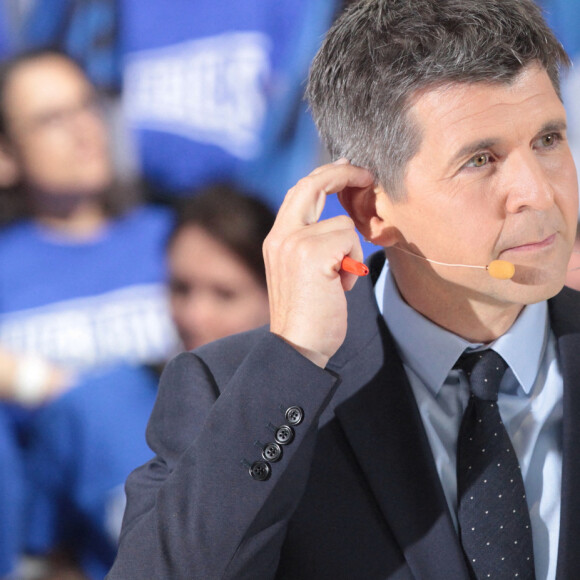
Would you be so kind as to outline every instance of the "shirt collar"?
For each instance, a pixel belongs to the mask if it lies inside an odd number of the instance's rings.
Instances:
[[[404,364],[413,370],[421,380],[436,396],[460,355],[468,348],[477,348],[483,345],[471,343],[433,323],[408,305],[402,298],[386,262],[375,286],[375,294],[379,308],[392,334]],[[548,314],[546,300],[536,304],[526,306],[510,329],[503,335],[488,346],[500,354],[508,364],[518,382],[526,394],[530,393],[539,369],[548,336]]]

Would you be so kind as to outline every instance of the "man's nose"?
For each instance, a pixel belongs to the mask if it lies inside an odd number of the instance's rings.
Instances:
[[[554,203],[554,190],[545,163],[533,150],[513,153],[506,162],[505,189],[507,193],[506,208],[509,213],[517,213],[526,209],[545,211],[551,208]]]

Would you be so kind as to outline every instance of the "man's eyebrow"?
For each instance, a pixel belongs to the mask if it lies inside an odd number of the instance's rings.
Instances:
[[[480,140],[472,141],[462,146],[453,156],[450,161],[449,166],[451,168],[460,160],[466,157],[470,157],[483,150],[489,149],[494,147],[498,141],[497,139],[482,139]]]
[[[537,134],[539,135],[554,132],[563,132],[567,130],[567,122],[563,119],[553,120],[549,121],[543,125],[540,129]]]

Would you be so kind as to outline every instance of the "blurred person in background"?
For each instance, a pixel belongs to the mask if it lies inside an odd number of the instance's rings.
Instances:
[[[80,67],[70,57],[48,49],[17,54],[0,65],[0,179],[3,213],[8,221],[0,231],[0,397],[31,407],[73,384],[77,375],[87,370],[121,361],[152,364],[161,362],[175,349],[176,337],[170,318],[165,286],[166,276],[164,246],[173,218],[167,209],[139,203],[137,188],[124,187],[116,180],[109,147],[109,135],[99,107],[97,93]]]
[[[218,185],[208,188],[201,196],[185,201],[178,212],[177,223],[169,240],[168,255],[172,316],[185,349],[190,350],[228,335],[248,330],[267,323],[269,318],[268,296],[261,248],[263,240],[273,224],[273,211],[253,197],[244,198],[230,186]]]
[[[102,579],[114,560],[125,500],[123,484],[130,471],[153,455],[145,442],[145,428],[155,400],[160,368],[122,365],[93,375],[84,383],[43,408],[34,420],[27,463],[30,483],[27,540],[28,554],[50,558],[42,579],[83,578]],[[225,184],[205,189],[179,206],[175,225],[167,245],[172,316],[185,349],[190,349],[231,334],[248,330],[268,323],[269,311],[261,244],[274,222],[274,214],[264,203]]]

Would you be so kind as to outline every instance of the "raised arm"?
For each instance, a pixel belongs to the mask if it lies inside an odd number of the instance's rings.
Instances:
[[[347,253],[360,260],[361,252],[352,222],[347,217],[317,222],[327,192],[366,185],[371,179],[366,172],[345,163],[322,167],[290,191],[265,247],[273,324],[271,333],[264,329],[218,341],[193,353],[184,353],[169,363],[162,377],[158,399],[148,427],[148,441],[157,458],[134,472],[127,481],[128,504],[117,559],[108,580],[203,578],[261,579],[274,578],[287,524],[299,501],[307,482],[318,426],[318,419],[339,384],[339,377],[321,367],[342,343],[346,329],[346,302],[343,291],[352,287],[355,278],[340,271],[340,263]],[[282,453],[271,455],[276,446],[263,449],[274,442]]]
[[[264,252],[269,292],[271,331],[291,344],[318,366],[323,367],[344,341],[346,333],[346,302],[344,291],[352,289],[357,277],[341,270],[341,262],[347,254],[357,260],[362,259],[362,252],[352,219],[345,215],[318,222],[328,194],[341,191],[346,195],[355,195],[373,186],[373,177],[368,171],[351,165],[343,159],[334,163],[319,167],[289,191],[280,209],[274,226],[264,245]]]

